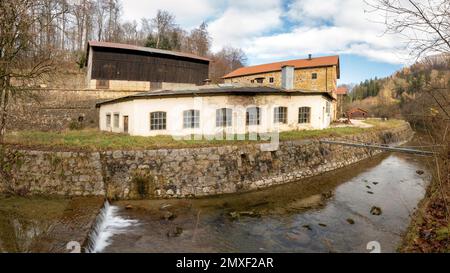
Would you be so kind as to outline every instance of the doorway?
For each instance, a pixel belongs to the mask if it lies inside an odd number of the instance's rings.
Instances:
[[[123,124],[124,132],[127,133],[128,133],[129,127],[129,120],[128,116],[123,116]]]

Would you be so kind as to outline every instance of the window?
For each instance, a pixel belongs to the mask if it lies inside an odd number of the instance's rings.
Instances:
[[[274,110],[274,123],[287,123],[287,107],[275,107]]]
[[[106,127],[111,127],[111,114],[106,114]]]
[[[312,79],[317,79],[317,73],[312,73]]]
[[[254,83],[254,80],[251,80],[251,83]]]
[[[251,108],[247,108],[246,115],[246,125],[259,125],[260,123],[260,108],[258,107],[249,107]]]
[[[222,127],[231,126],[232,124],[232,109],[226,108],[216,109],[216,127]]]
[[[198,110],[187,110],[183,112],[183,128],[199,128],[200,122],[200,111]]]
[[[326,113],[329,114],[330,114],[331,107],[331,103],[328,101],[326,101]]]
[[[120,114],[116,113],[114,115],[114,126],[115,128],[119,128],[119,115]]]
[[[255,78],[256,82],[261,84],[261,82],[262,84],[265,78],[256,78],[256,80]]]
[[[310,123],[310,118],[311,108],[309,107],[301,107],[299,108],[298,123]]]
[[[274,82],[274,78],[272,77],[270,77],[269,80],[270,83],[273,83]]]
[[[165,130],[166,128],[166,112],[154,112],[150,113],[150,130]]]

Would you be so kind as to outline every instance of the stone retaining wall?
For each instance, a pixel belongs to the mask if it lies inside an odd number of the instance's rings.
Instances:
[[[248,191],[290,182],[329,171],[352,164],[381,152],[362,148],[323,144],[316,140],[281,142],[277,151],[262,151],[259,144],[225,146],[201,148],[171,149],[164,149],[140,151],[72,152],[60,152],[17,150],[9,148],[3,150],[2,172],[8,174],[10,183],[7,184],[4,178],[0,184],[0,190],[4,190],[8,187],[23,194],[95,195],[106,195],[110,198],[121,199],[193,197]],[[413,133],[408,124],[397,128],[381,131],[370,131],[366,133],[345,137],[350,140],[377,143],[393,143],[409,139]]]
[[[8,130],[61,130],[66,129],[72,126],[98,128],[98,109],[95,108],[95,104],[100,101],[104,100],[117,98],[138,93],[134,91],[106,90],[74,89],[60,89],[37,89],[31,92],[32,96],[18,100],[15,104],[11,105],[11,117],[8,121]]]

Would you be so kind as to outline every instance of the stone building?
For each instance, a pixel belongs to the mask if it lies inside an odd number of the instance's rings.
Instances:
[[[334,92],[337,87],[337,81],[340,77],[340,71],[339,56],[318,57],[314,58],[310,57],[307,59],[302,59],[285,61],[259,65],[243,67],[235,70],[222,77],[226,83],[252,83],[256,84],[276,87],[280,88],[282,85],[282,66],[292,66],[294,69],[294,75],[293,88],[296,89],[308,91]]]
[[[191,54],[131,45],[105,42],[91,41],[88,44],[87,57],[87,67],[86,84],[88,89],[98,89],[144,91],[163,89],[187,88],[195,86],[202,85],[208,80],[209,67],[209,59]]]
[[[340,65],[339,56],[332,56],[318,57],[312,58],[310,54],[307,59],[298,59],[258,65],[239,68],[222,77],[226,83],[242,83],[281,88],[283,84],[282,81],[282,68],[286,66],[294,68],[292,89],[302,90],[307,92],[312,91],[329,92],[336,98],[337,81],[340,77]],[[333,119],[336,119],[338,113],[334,112]],[[334,106],[335,112],[338,107]]]
[[[309,129],[320,129],[327,128],[333,119],[335,99],[330,92],[322,91],[306,91],[293,88],[294,68],[287,66],[282,68],[282,88],[263,86],[245,86],[241,84],[226,84],[219,86],[207,86],[182,90],[165,90],[140,93],[98,103],[100,130],[107,131],[125,133],[132,135],[150,136],[161,135],[192,135],[243,134],[251,132],[261,133]]]

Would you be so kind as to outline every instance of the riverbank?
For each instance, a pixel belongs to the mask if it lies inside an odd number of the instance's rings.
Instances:
[[[450,221],[448,207],[450,203],[450,173],[449,158],[442,157],[422,158],[421,160],[431,172],[432,178],[425,196],[418,205],[418,208],[414,214],[412,220],[400,246],[397,251],[408,253],[414,252],[419,253],[450,253]],[[433,144],[427,135],[419,134],[415,139],[412,145],[428,145]]]
[[[295,181],[338,169],[371,157],[382,151],[356,147],[326,144],[322,143],[321,139],[384,144],[398,143],[409,139],[414,134],[408,124],[403,122],[398,126],[390,126],[364,129],[362,133],[322,138],[311,138],[281,141],[279,145],[267,147],[264,143],[256,142],[249,144],[235,145],[231,144],[198,148],[181,148],[142,150],[124,150],[81,152],[27,149],[8,146],[1,150],[2,157],[1,166],[5,178],[0,185],[0,190],[16,192],[23,195],[52,194],[71,196],[105,196],[112,199],[187,198],[250,191]]]

